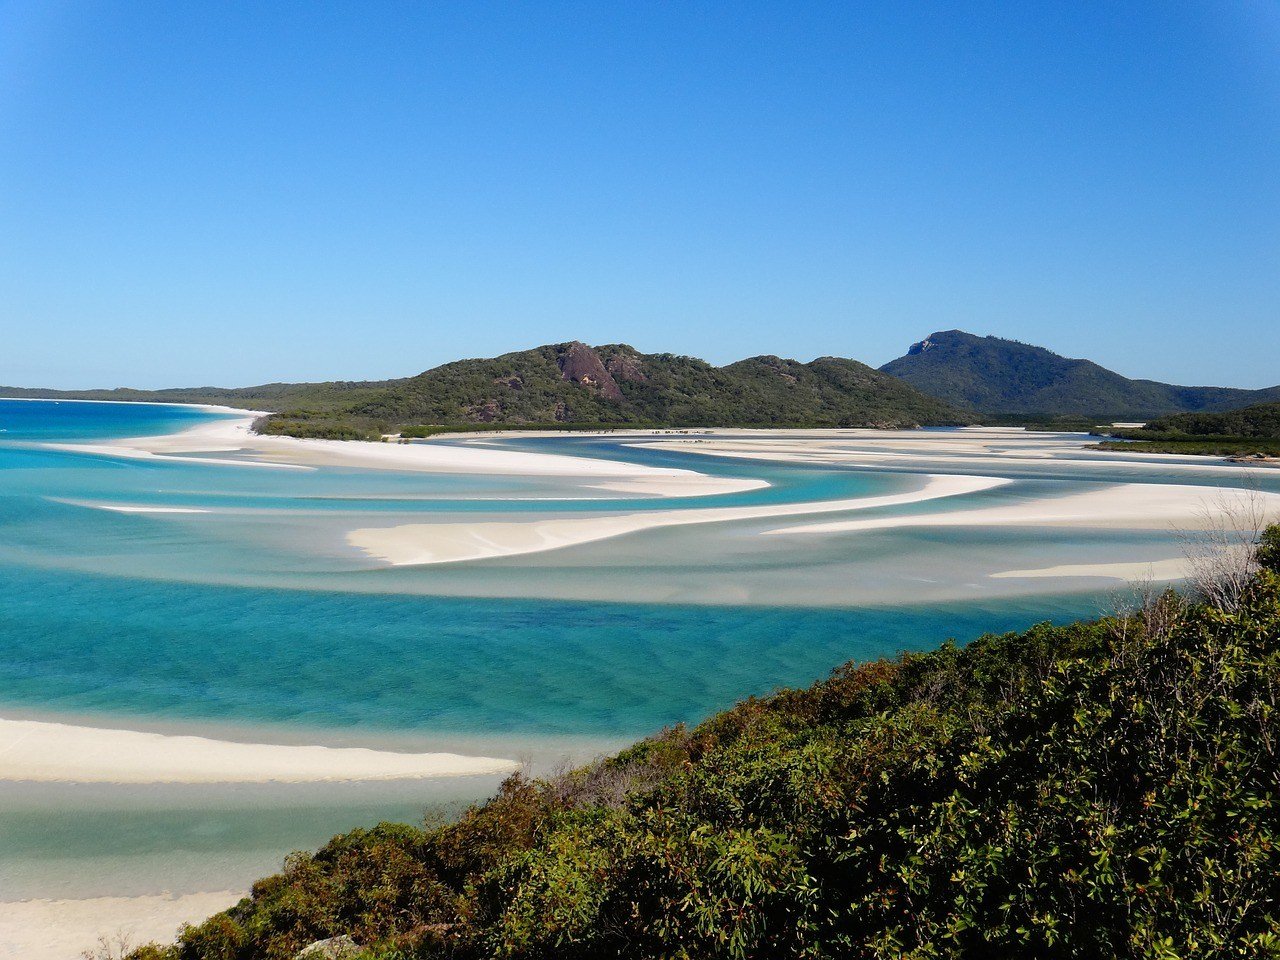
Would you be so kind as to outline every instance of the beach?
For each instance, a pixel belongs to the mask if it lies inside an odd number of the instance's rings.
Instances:
[[[80,899],[40,899],[0,902],[0,957],[4,960],[77,960],[87,951],[94,951],[101,942],[117,952],[110,955],[119,957],[121,950],[149,942],[172,942],[182,924],[199,920],[234,905],[247,891],[213,891],[175,896],[104,897]]]

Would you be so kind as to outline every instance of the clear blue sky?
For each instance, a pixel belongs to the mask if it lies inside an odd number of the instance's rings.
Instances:
[[[1035,342],[1142,377],[1258,387],[1280,382],[1280,3],[1266,2],[749,3],[106,2],[0,0],[0,383],[59,386],[246,384],[272,379],[372,378],[411,374],[440,362],[575,338],[698,355],[719,363],[758,353],[850,356],[880,365],[932,331],[957,327]]]

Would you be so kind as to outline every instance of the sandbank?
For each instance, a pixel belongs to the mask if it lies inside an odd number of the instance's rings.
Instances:
[[[1203,529],[1215,524],[1225,511],[1251,511],[1266,516],[1280,516],[1280,494],[1231,488],[1211,488],[1173,484],[1125,483],[1110,485],[1080,493],[992,507],[883,518],[843,520],[785,527],[764,531],[765,535],[827,534],[912,527],[1013,526],[1068,526],[1111,529]]]
[[[1066,564],[1040,568],[1004,571],[990,574],[994,579],[1037,579],[1082,578],[1116,579],[1126,581],[1141,581],[1145,580],[1163,582],[1187,579],[1192,573],[1193,564],[1188,558],[1177,557],[1145,562],[1131,562]]]
[[[557,518],[523,521],[418,523],[356,529],[348,533],[348,542],[370,556],[393,566],[436,564],[512,556],[553,550],[661,527],[840,512],[903,505],[991,489],[1012,482],[1003,478],[947,475],[926,475],[920,489],[902,494],[829,501],[733,507],[644,512],[582,518]]]
[[[301,746],[238,742],[128,730],[107,729],[41,721],[0,719],[0,780],[50,782],[115,783],[220,783],[307,782],[408,779],[499,774],[514,770],[519,765],[513,760],[448,753],[407,753],[351,747]]]

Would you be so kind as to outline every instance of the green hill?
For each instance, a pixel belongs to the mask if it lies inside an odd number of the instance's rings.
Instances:
[[[181,934],[178,946],[140,949],[134,960],[278,960],[320,939],[346,935],[362,946],[365,960],[517,958],[843,958],[887,960],[1114,958],[1222,960],[1280,955],[1280,527],[1262,537],[1258,572],[1211,606],[1168,593],[1132,615],[998,636],[889,661],[846,665],[812,687],[746,701],[690,730],[672,729],[605,761],[547,781],[508,780],[498,796],[450,825],[427,830],[389,823],[339,836],[315,854],[297,854],[235,907]]]
[[[948,403],[986,413],[1040,416],[1081,415],[1094,418],[1143,420],[1177,412],[1226,410],[1264,401],[1280,400],[1280,386],[1259,390],[1212,387],[1186,387],[1145,380],[1132,380],[1088,360],[1064,358],[1044,348],[995,337],[980,337],[957,330],[938,332],[911,346],[907,354],[879,368]]]
[[[643,354],[626,345],[591,346],[572,342],[506,354],[495,358],[454,361],[409,378],[388,381],[273,384],[239,389],[201,388],[154,391],[49,391],[0,388],[3,395],[215,403],[274,412],[259,427],[267,433],[354,438],[429,427],[626,425],[788,427],[903,427],[971,423],[973,416],[854,360],[826,357],[807,363],[773,357],[757,357],[720,367],[695,358],[666,354]]]

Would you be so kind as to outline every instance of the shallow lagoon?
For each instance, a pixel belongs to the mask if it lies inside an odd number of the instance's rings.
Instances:
[[[205,463],[199,457],[143,460],[39,446],[171,432],[217,415],[160,405],[0,403],[0,610],[0,710],[4,714],[269,742],[315,742],[471,752],[530,759],[538,770],[596,754],[671,723],[693,722],[743,696],[810,682],[846,659],[870,659],[1042,621],[1091,616],[1111,606],[1120,582],[992,580],[1002,570],[1072,563],[1163,559],[1179,552],[1175,530],[906,529],[792,539],[760,536],[771,522],[754,520],[659,529],[535,555],[422,568],[381,566],[345,543],[352,526],[421,520],[569,516],[870,497],[917,489],[919,468],[852,469],[697,456],[605,438],[493,439],[492,444],[767,480],[762,490],[698,498],[621,497],[574,478],[429,474],[343,468],[292,470]],[[0,784],[0,890],[7,898],[222,889],[269,871],[287,850],[381,817],[416,818],[428,807],[450,809],[493,790],[493,778],[410,784],[273,785],[218,788]],[[882,509],[896,515],[1018,502],[1123,480],[1215,484],[1239,481],[1220,472],[1045,462],[1004,466],[1016,483],[980,493]],[[112,505],[209,511],[200,513],[117,513]]]

